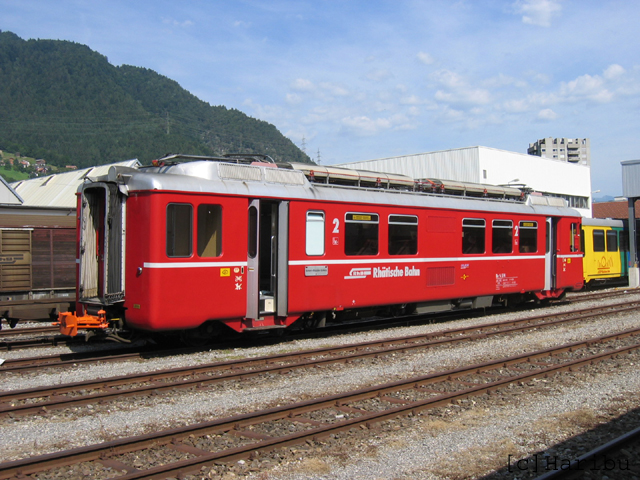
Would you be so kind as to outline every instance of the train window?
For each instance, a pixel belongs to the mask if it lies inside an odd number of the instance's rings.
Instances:
[[[258,242],[258,217],[257,208],[254,206],[250,206],[249,210],[248,227],[248,256],[251,258],[255,258],[257,254]]]
[[[399,215],[389,215],[388,226],[388,251],[389,255],[415,255],[417,251],[418,219],[417,216]]]
[[[166,252],[168,257],[189,257],[192,253],[192,213],[193,207],[189,204],[170,204],[167,206],[166,247]]]
[[[486,223],[484,219],[463,219],[462,244],[462,250],[464,254],[476,254],[485,252],[485,229]]]
[[[605,239],[604,230],[599,229],[599,230],[593,229],[593,252],[605,252]]]
[[[306,255],[313,256],[323,255],[325,252],[325,216],[323,212],[313,211],[308,211],[306,219]]]
[[[513,222],[510,220],[493,220],[492,225],[492,253],[512,253],[513,249],[513,243],[512,239],[513,235]]]
[[[197,213],[197,251],[199,256],[204,258],[209,257],[217,257],[221,255],[222,251],[221,247],[222,245],[222,207],[219,205],[202,204],[198,206]]]
[[[616,231],[614,230],[608,230],[606,233],[606,244],[607,252],[617,252],[618,250],[618,236]]]
[[[537,242],[537,235],[538,223],[533,221],[521,221],[519,224],[519,249],[520,253],[534,253],[538,251]]]
[[[379,218],[378,214],[366,213],[347,213],[345,217],[345,255],[378,255],[378,239],[379,235],[378,230]]]

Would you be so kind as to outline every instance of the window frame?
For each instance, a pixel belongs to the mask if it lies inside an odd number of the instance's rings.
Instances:
[[[509,254],[513,253],[513,220],[501,219],[493,219],[492,222],[492,253],[497,254]],[[504,234],[501,232],[507,231],[508,228],[509,245],[510,249],[507,251],[497,251],[497,247],[501,245],[496,243],[496,238],[502,241],[503,246],[506,246],[506,242],[504,242],[504,238],[499,238]],[[504,222],[501,226],[498,222]],[[500,235],[496,235],[499,231]]]
[[[345,227],[344,230],[344,253],[348,256],[366,256],[379,254],[379,242],[380,238],[379,229],[379,214],[367,212],[346,212],[344,218]],[[353,245],[354,237],[357,242],[360,238],[360,243]],[[368,225],[375,225],[375,229],[365,227]],[[371,248],[375,248],[375,252],[371,252]],[[376,235],[370,235],[373,231]]]
[[[539,249],[538,234],[538,221],[532,220],[521,220],[518,222],[519,242],[519,253],[531,254],[538,253]],[[535,242],[531,251],[524,251],[525,248],[531,247],[529,240],[533,240]],[[533,236],[523,235],[523,231],[528,233],[530,231],[534,231]],[[527,241],[523,243],[523,237]],[[530,223],[534,226],[528,225],[526,225]]]
[[[462,218],[462,251],[463,255],[471,255],[486,254],[486,220],[483,218]],[[482,240],[474,245],[469,243],[473,238]],[[475,233],[480,230],[482,230],[482,234]]]
[[[387,252],[389,256],[410,255],[416,255],[418,251],[418,244],[419,220],[417,215],[395,214],[388,214],[388,231]],[[406,232],[391,232],[396,229],[401,230],[407,230],[409,239],[407,240]],[[400,253],[407,245],[409,249],[409,252]],[[406,237],[402,240],[392,240],[393,237]],[[399,246],[392,250],[392,246],[397,245],[391,242],[399,242]],[[405,229],[401,229],[397,226],[405,227]],[[407,227],[415,227],[410,230]],[[414,233],[412,238],[412,233]]]
[[[171,202],[167,204],[165,218],[166,222],[165,226],[166,236],[165,253],[168,258],[189,258],[193,256],[193,205],[189,203],[177,202]],[[171,207],[188,207],[189,211],[188,219],[189,225],[187,229],[183,230],[187,232],[188,238],[185,243],[188,247],[188,254],[176,254],[176,240],[178,237],[178,229],[184,226],[180,224],[186,217],[183,212],[180,216],[176,214],[180,213]],[[171,219],[170,216],[170,209],[171,211]]]
[[[309,210],[306,212],[305,235],[305,252],[307,256],[323,256],[326,252],[325,241],[326,229],[325,231],[326,221],[326,216],[324,211],[316,210]],[[311,242],[312,234],[317,234],[315,224],[318,224],[321,223],[321,235],[317,235]],[[320,217],[322,220],[312,220],[312,216]],[[316,250],[313,250],[314,247],[321,247]]]

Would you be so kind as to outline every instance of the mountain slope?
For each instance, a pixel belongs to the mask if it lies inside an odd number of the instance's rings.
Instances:
[[[0,31],[0,148],[15,151],[59,165],[72,164],[82,168],[136,157],[144,163],[171,152],[205,155],[219,155],[225,153],[264,153],[279,161],[311,161],[306,155],[271,124],[249,117],[240,111],[222,106],[212,106],[189,93],[176,82],[148,69],[130,66],[115,67],[103,56],[78,43],[53,40],[22,40],[13,33]]]

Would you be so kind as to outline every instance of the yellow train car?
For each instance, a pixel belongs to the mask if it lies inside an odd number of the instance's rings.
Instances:
[[[613,283],[628,283],[628,251],[626,233],[622,220],[584,218],[582,223],[581,240],[581,248],[584,253],[583,266],[584,277],[586,286],[592,286],[596,284]]]

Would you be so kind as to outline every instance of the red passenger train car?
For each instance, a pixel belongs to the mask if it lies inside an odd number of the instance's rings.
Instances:
[[[83,183],[78,194],[78,258],[77,312],[60,314],[61,333],[73,335],[83,328],[117,331],[181,332],[187,340],[206,339],[216,334],[221,323],[239,332],[285,328],[298,321],[306,326],[323,325],[326,321],[383,309],[392,313],[440,311],[555,298],[583,286],[579,214],[563,205],[564,200],[521,194],[520,190],[436,181],[416,181],[403,176],[297,164],[277,165],[242,157],[209,158],[173,156],[138,169],[114,167],[107,176]]]

